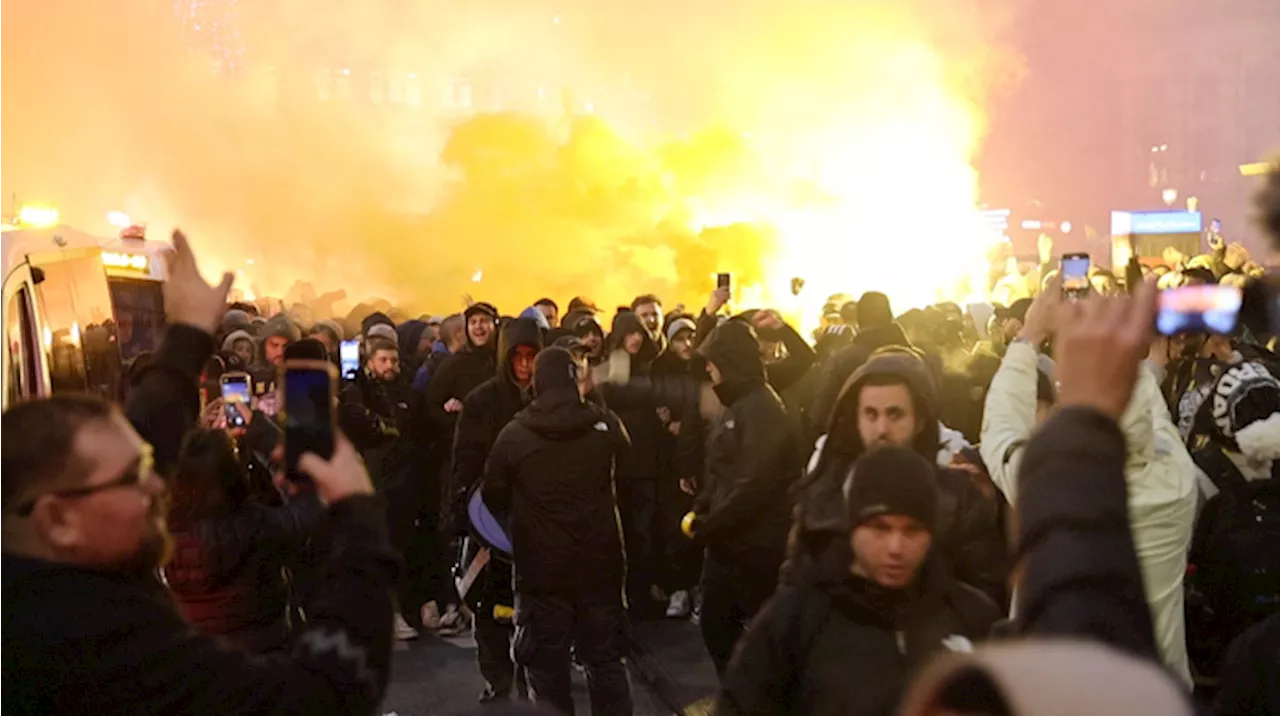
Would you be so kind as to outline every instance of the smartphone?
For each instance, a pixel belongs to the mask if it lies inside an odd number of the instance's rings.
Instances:
[[[238,407],[241,404],[249,404],[253,394],[251,377],[245,372],[226,372],[220,378],[220,389],[227,428],[244,428],[248,423]]]
[[[304,481],[308,479],[297,470],[299,457],[308,452],[325,459],[331,458],[335,449],[337,408],[337,370],[327,361],[303,360],[285,361],[279,381],[281,404],[280,414],[283,418],[286,476],[292,481]]]
[[[717,289],[731,289],[731,273],[717,273]]]
[[[1207,284],[1184,286],[1160,292],[1156,323],[1157,332],[1167,336],[1190,332],[1199,333],[1230,334],[1235,330],[1243,301],[1243,292],[1240,287],[1226,285]]]
[[[343,380],[354,380],[358,375],[360,359],[359,360],[360,344],[359,340],[343,340],[340,345],[340,354],[341,372]]]
[[[1090,259],[1088,253],[1071,253],[1062,255],[1061,263],[1062,291],[1064,296],[1070,299],[1080,298],[1088,294],[1090,289],[1089,277]]]

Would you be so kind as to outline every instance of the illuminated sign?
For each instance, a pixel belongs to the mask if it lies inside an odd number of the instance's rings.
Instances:
[[[1203,228],[1201,212],[1172,211],[1121,212],[1112,212],[1112,235],[1132,235],[1199,234]]]
[[[147,255],[118,252],[103,252],[101,256],[104,266],[110,268],[127,270],[141,272],[147,272],[149,269],[149,260]]]

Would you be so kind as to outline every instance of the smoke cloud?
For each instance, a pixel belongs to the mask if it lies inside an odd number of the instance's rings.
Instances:
[[[150,224],[153,237],[181,224],[211,269],[240,271],[239,288],[282,297],[298,279],[347,291],[351,303],[375,296],[433,314],[456,310],[464,293],[513,312],[540,296],[589,295],[604,307],[650,291],[696,310],[719,271],[732,271],[741,302],[810,309],[835,291],[886,290],[905,306],[971,292],[959,280],[981,257],[987,239],[973,213],[978,180],[969,162],[980,146],[988,97],[1017,81],[1022,66],[1000,43],[1008,15],[936,1],[653,2],[630,6],[585,2],[345,3],[334,0],[223,1],[193,18],[167,2],[45,0],[6,4],[3,28],[3,191],[22,200],[57,205],[65,223],[106,235],[105,213],[117,209]],[[804,299],[792,299],[788,286],[794,276],[806,278]]]

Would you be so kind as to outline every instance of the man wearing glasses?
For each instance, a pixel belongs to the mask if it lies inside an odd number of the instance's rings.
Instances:
[[[225,307],[230,275],[217,287],[203,282],[185,237],[175,232],[164,299],[170,324],[154,365],[138,378],[125,411],[92,397],[61,396],[18,404],[4,413],[0,493],[3,547],[2,651],[6,713],[148,714],[295,713],[369,713],[381,699],[389,673],[393,583],[398,563],[387,541],[384,511],[354,448],[342,437],[331,461],[305,454],[299,464],[328,508],[334,547],[308,611],[308,623],[289,654],[270,658],[250,657],[193,631],[158,590],[153,575],[166,559],[171,543],[164,521],[162,473],[176,458],[183,435],[196,424],[198,373],[213,350],[212,334]]]

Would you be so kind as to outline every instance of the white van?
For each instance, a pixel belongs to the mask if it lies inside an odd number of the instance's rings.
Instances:
[[[119,397],[124,363],[157,348],[164,325],[162,286],[164,268],[160,253],[166,244],[146,240],[133,233],[131,238],[102,239],[70,227],[62,226],[3,231],[3,321],[6,339],[3,354],[3,404],[7,407],[11,402],[61,392],[90,392],[111,400]]]

